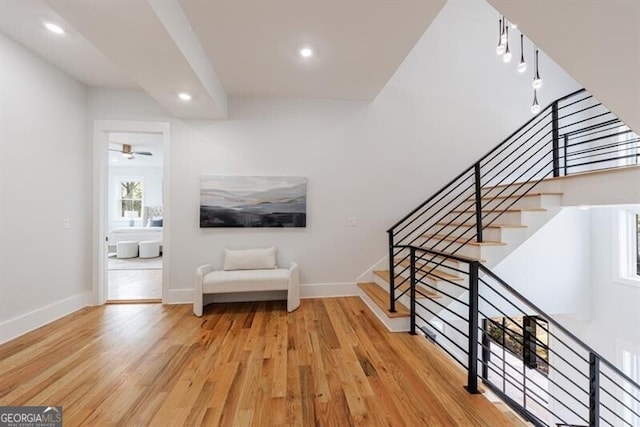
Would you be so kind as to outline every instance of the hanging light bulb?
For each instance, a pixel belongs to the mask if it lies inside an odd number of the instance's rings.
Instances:
[[[526,71],[527,67],[527,65],[524,58],[523,45],[523,36],[521,33],[521,58],[519,63],[517,67],[518,72],[522,74]]]
[[[538,56],[539,52],[537,47],[536,46],[535,57],[535,64],[536,70],[532,84],[533,89],[539,89],[542,85],[542,79],[540,78],[538,64]]]
[[[503,27],[502,23],[502,19],[499,19],[499,37],[496,52],[498,55],[502,55],[505,51],[505,47],[502,41]]]
[[[503,14],[502,19],[502,23],[501,38],[501,42],[503,45],[505,44],[507,40],[507,35],[506,33],[507,23],[506,19]]]
[[[533,103],[531,107],[531,111],[533,114],[537,114],[540,112],[541,108],[538,102],[537,97],[537,89],[534,89],[534,96]]]
[[[508,25],[505,30],[506,37],[505,40],[505,51],[503,55],[503,61],[504,63],[508,63],[510,62],[512,58],[512,54],[510,51],[509,47],[508,30]]]

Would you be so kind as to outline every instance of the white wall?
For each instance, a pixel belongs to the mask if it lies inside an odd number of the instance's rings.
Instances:
[[[613,234],[617,231],[614,227],[614,208],[609,207],[591,208],[591,279],[593,291],[593,302],[592,319],[588,321],[580,321],[567,316],[559,316],[558,320],[597,351],[612,362],[618,363],[618,356],[616,348],[619,342],[627,342],[640,347],[640,288],[619,283],[614,280],[614,254],[613,245],[617,244]]]
[[[171,121],[171,207],[172,217],[170,275],[170,289],[188,299],[196,266],[209,261],[220,266],[223,248],[278,245],[282,265],[292,260],[299,262],[302,283],[350,283],[386,254],[387,228],[501,140],[530,117],[530,83],[516,72],[515,66],[508,68],[494,54],[494,11],[484,2],[448,3],[376,100],[371,104],[342,101],[255,98],[230,98],[227,121],[184,121],[173,119],[142,92],[118,90],[90,90],[90,119],[167,120]],[[199,180],[201,174],[217,174],[304,176],[308,178],[307,228],[282,230],[260,229],[200,229],[198,224]],[[557,67],[549,65],[548,101],[572,91],[577,85]],[[358,218],[358,228],[347,228],[347,216]],[[468,77],[474,73],[481,77],[480,81]]]
[[[109,199],[109,231],[118,227],[125,227],[129,225],[129,220],[122,220],[119,215],[117,203],[120,187],[120,179],[127,177],[134,177],[141,178],[143,182],[144,193],[143,206],[162,206],[163,202],[162,197],[162,191],[163,169],[159,167],[139,167],[117,166],[110,165],[109,170],[109,185],[108,189]],[[142,218],[135,221],[135,226],[144,226],[147,224],[142,224]]]
[[[0,34],[0,222],[0,343],[85,305],[90,282],[90,216],[91,152],[88,140],[86,107],[87,103],[86,88],[8,38]],[[68,219],[70,228],[63,228],[63,219]]]
[[[512,252],[493,269],[495,273],[547,313],[570,313],[584,318],[590,315],[591,293],[590,267],[591,261],[590,210],[568,207],[563,209],[532,236]]]

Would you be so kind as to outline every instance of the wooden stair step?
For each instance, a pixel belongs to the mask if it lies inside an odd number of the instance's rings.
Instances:
[[[463,241],[469,237],[464,237],[462,238],[454,236],[445,236],[439,235],[425,234],[421,237],[428,238],[434,238],[438,240],[452,242],[458,242]],[[489,241],[477,242],[472,240],[464,244],[474,246],[505,246],[506,243],[494,241]]]
[[[410,312],[408,308],[398,301],[395,302],[396,312],[389,312],[389,303],[390,295],[376,283],[370,282],[366,283],[358,283],[358,287],[362,289],[366,294],[389,318],[410,317]]]
[[[409,293],[410,283],[410,279],[399,275],[397,275],[396,280],[394,284],[397,290],[401,293],[407,290],[407,294]],[[425,295],[424,298],[440,298],[441,296],[428,287],[421,284],[418,284],[421,293]],[[374,274],[381,278],[388,283],[390,282],[390,275],[389,271],[385,270],[379,271],[374,271]]]
[[[532,193],[518,194],[505,195],[495,196],[485,196],[483,195],[481,199],[483,200],[506,199],[510,198],[527,197],[550,196],[554,196],[558,195],[561,196],[564,194],[560,192],[530,192]],[[468,198],[467,201],[475,201],[475,198]]]
[[[486,262],[485,260],[480,258],[464,255],[454,254],[443,252],[448,255],[454,256],[468,263],[476,261],[482,262]],[[433,255],[429,254],[434,257],[429,259],[445,261],[457,264],[459,268],[460,261],[456,259],[450,258],[445,257],[437,255]]]
[[[464,278],[454,275],[450,274],[437,268],[431,272],[426,276],[433,280],[441,280],[460,281]],[[416,262],[418,269],[431,268],[428,263],[418,261]],[[401,266],[409,268],[411,263],[410,264],[410,260],[405,260],[398,263]]]
[[[508,208],[506,209],[492,209],[482,210],[483,213],[494,213],[515,212],[543,212],[548,210],[544,208]],[[459,210],[454,210],[449,213],[471,213],[475,212],[475,209],[461,209]]]
[[[504,228],[527,228],[527,226],[525,225],[498,224],[492,224],[483,227],[484,229],[491,228],[495,228],[499,229]],[[437,226],[459,226],[471,228],[475,228],[476,224],[475,223],[454,222],[450,223],[436,223]]]

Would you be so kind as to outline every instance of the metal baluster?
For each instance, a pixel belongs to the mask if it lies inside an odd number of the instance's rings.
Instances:
[[[594,354],[590,352],[589,363],[589,427],[598,427],[600,423],[600,416],[599,412],[600,404],[599,392],[600,388],[599,381],[600,373],[599,358]]]
[[[389,288],[390,302],[389,311],[393,313],[396,312],[395,305],[395,285],[394,262],[395,264],[394,255],[394,241],[393,230],[388,230],[389,250]]]
[[[477,242],[483,242],[482,212],[482,204],[481,183],[480,166],[479,162],[474,165],[475,196],[476,223],[476,232]]]
[[[552,105],[552,145],[553,167],[553,176],[558,177],[560,173],[559,152],[559,124],[558,105],[558,101],[555,101]]]
[[[479,288],[478,280],[479,276],[479,261],[474,261],[470,263],[469,286],[469,334],[468,357],[468,368],[467,391],[472,394],[479,394],[478,387],[477,369],[478,357],[478,332],[479,314],[478,312]]]
[[[416,324],[415,326],[416,318],[416,259],[415,248],[411,246],[410,251],[410,335],[416,335]]]

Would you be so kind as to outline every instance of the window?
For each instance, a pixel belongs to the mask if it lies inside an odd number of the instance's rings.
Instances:
[[[618,267],[613,279],[619,283],[635,286],[640,286],[640,209],[636,208],[618,209],[615,217],[617,220],[614,224],[617,228],[618,232],[613,235],[617,237],[614,241],[614,255],[616,262],[613,264]]]
[[[547,376],[549,369],[548,363],[549,351],[548,322],[535,316],[523,316],[525,317],[503,318],[499,318],[487,319],[486,332],[489,338],[519,359],[530,369],[536,369]]]
[[[120,217],[130,219],[142,217],[143,196],[144,192],[142,179],[125,178],[120,180],[119,193],[119,199],[118,208]]]
[[[636,271],[636,275],[640,277],[640,213],[639,213],[635,215],[636,221],[635,220],[636,225],[635,236],[635,247]]]

